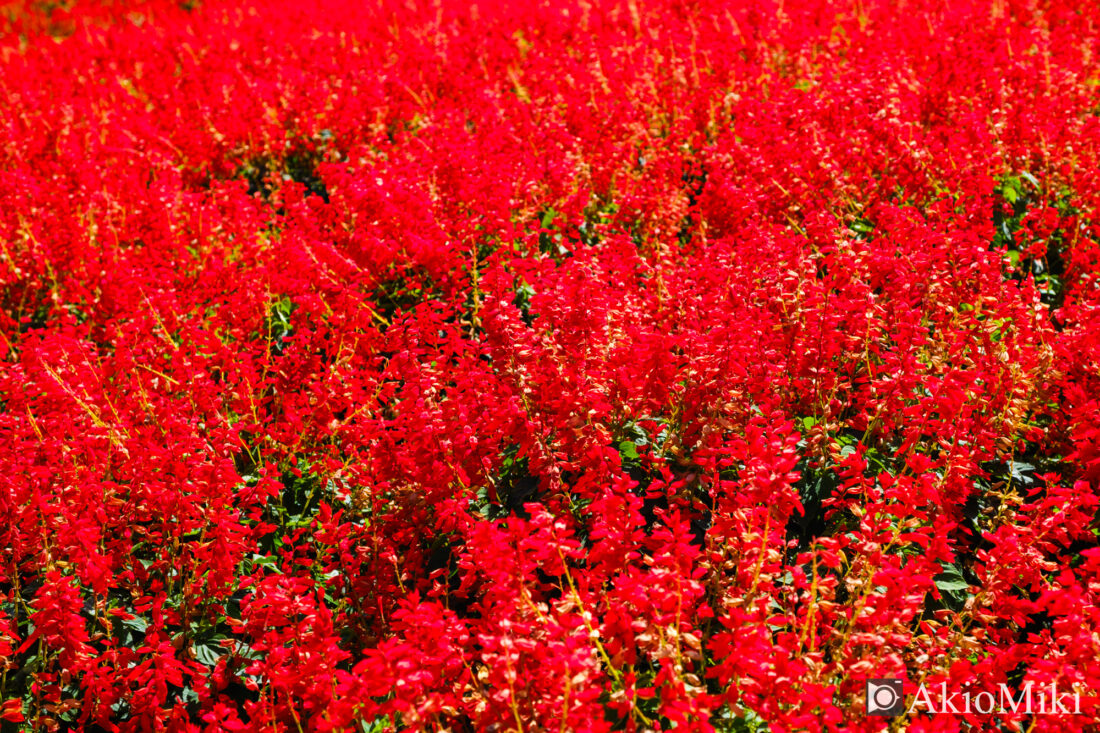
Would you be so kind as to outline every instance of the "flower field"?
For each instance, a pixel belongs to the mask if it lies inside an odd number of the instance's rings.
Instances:
[[[1100,731],[1100,4],[1094,0],[257,0],[0,0],[0,731],[13,731],[797,731]],[[886,713],[872,680],[901,680],[901,709]]]

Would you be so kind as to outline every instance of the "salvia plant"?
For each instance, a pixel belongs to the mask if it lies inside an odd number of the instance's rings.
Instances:
[[[1090,0],[18,0],[0,2],[0,717],[3,731],[884,731],[1100,731],[1100,3]],[[901,680],[899,709],[882,709],[881,680]]]

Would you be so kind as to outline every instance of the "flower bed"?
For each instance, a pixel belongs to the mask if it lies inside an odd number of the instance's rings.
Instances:
[[[876,731],[1097,730],[1100,710],[1100,9],[1095,0],[682,2],[304,0],[72,1],[0,4],[0,717],[4,730]]]

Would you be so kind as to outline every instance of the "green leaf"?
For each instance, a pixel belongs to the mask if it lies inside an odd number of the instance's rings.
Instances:
[[[368,722],[362,721],[360,729],[366,733],[379,733],[389,729],[394,724],[388,716],[384,716]]]
[[[935,583],[938,590],[942,593],[968,593],[971,585],[966,581],[958,567],[953,564],[947,564],[943,566],[944,572],[936,576]]]
[[[197,661],[208,667],[212,667],[216,665],[225,652],[221,647],[209,644],[196,644],[193,648],[194,655]]]
[[[637,460],[639,457],[635,443],[624,439],[619,445],[620,454],[627,460]]]
[[[140,616],[129,619],[125,619],[121,621],[121,625],[130,630],[139,633],[144,634],[149,626],[148,621]]]
[[[1035,466],[1027,463],[1014,461],[1010,463],[1010,472],[1013,480],[1025,485],[1029,485],[1035,482],[1034,478],[1025,474],[1035,471]]]

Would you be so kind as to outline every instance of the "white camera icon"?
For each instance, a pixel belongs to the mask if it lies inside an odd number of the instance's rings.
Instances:
[[[866,680],[866,711],[867,715],[890,716],[896,716],[904,711],[904,696],[903,679],[882,679]]]

